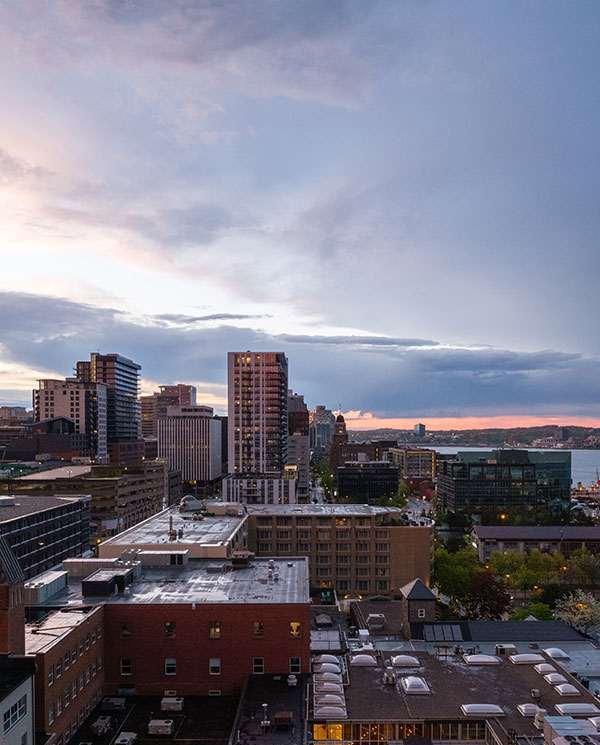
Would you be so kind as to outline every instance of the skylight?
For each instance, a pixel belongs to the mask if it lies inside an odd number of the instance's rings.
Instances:
[[[415,657],[410,655],[397,655],[392,658],[391,662],[393,667],[416,667],[420,666],[419,660]]]
[[[529,654],[518,654],[510,656],[510,661],[514,664],[532,664],[542,663],[545,661],[543,656],[539,654]]]
[[[429,694],[431,691],[427,683],[423,678],[416,676],[409,676],[401,678],[401,684],[403,691],[407,694]]]
[[[463,704],[461,707],[462,713],[466,716],[504,716],[505,712],[500,706],[492,704]]]
[[[466,663],[470,665],[492,665],[501,664],[501,658],[494,655],[480,654],[472,654],[468,655],[463,655],[463,658]]]

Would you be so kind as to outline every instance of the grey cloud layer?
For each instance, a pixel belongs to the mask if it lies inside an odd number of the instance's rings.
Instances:
[[[381,416],[470,415],[536,413],[551,409],[559,413],[600,415],[600,385],[597,374],[597,360],[554,351],[525,353],[487,348],[474,350],[419,347],[418,340],[386,339],[374,349],[371,342],[383,341],[377,337],[363,337],[365,348],[356,345],[355,337],[333,337],[331,345],[320,337],[274,336],[257,329],[244,329],[229,325],[206,328],[140,324],[114,310],[19,293],[0,293],[0,315],[5,321],[0,339],[7,361],[69,375],[72,364],[97,349],[125,354],[142,364],[145,377],[166,382],[198,380],[222,385],[226,378],[226,352],[238,349],[273,349],[285,351],[290,361],[290,386],[304,394],[310,406],[323,402],[335,406],[340,401],[345,408],[360,409]],[[2,398],[15,400],[15,391],[3,391]],[[227,320],[227,314],[211,314],[215,320]]]

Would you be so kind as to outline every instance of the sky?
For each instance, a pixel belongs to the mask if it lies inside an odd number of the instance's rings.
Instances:
[[[309,408],[321,404],[345,412],[350,427],[409,426],[418,421],[437,429],[546,423],[600,425],[600,299],[600,190],[599,3],[595,0],[523,0],[501,4],[493,0],[222,0],[3,0],[0,13],[0,404],[30,405],[36,379],[71,376],[73,364],[93,351],[122,354],[141,364],[144,393],[166,383],[194,383],[200,402],[226,409],[226,352],[235,350],[282,351],[289,357],[290,387],[304,395]]]

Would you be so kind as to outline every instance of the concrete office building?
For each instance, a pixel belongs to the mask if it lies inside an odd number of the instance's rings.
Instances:
[[[429,585],[432,570],[433,552],[433,521],[422,519],[420,525],[406,525],[398,508],[363,505],[329,504],[325,505],[247,505],[249,548],[261,556],[306,556],[309,561],[311,589],[332,589],[342,596],[346,594],[398,595],[401,587],[418,576]]]
[[[165,416],[158,419],[158,457],[167,460],[170,468],[181,471],[183,481],[204,483],[213,481],[221,476],[221,422],[214,417],[213,408],[206,406],[169,406]]]
[[[75,425],[75,431],[87,438],[87,446],[92,453],[95,460],[100,463],[108,463],[107,439],[108,435],[107,417],[108,413],[108,388],[103,382],[89,381],[68,378],[64,380],[44,379],[38,381],[39,387],[33,391],[34,422],[40,422],[61,417],[71,419]]]
[[[395,448],[388,449],[387,458],[398,470],[400,479],[425,479],[432,480],[435,475],[435,469],[436,455],[435,450],[420,448]]]
[[[156,438],[158,434],[158,420],[167,416],[168,406],[196,406],[196,389],[193,385],[178,384],[176,385],[161,385],[158,392],[140,398],[141,410],[141,429],[143,438]]]
[[[90,510],[91,530],[91,540],[94,545],[100,539],[113,535],[134,525],[161,510],[169,501],[169,469],[165,461],[145,461],[135,465],[79,466],[75,465],[34,473],[23,477],[0,481],[0,490],[16,495],[25,494],[35,495],[44,494],[68,495],[75,494],[91,494]]]
[[[139,397],[140,375],[141,366],[129,359],[118,354],[106,354],[92,353],[89,361],[80,361],[76,363],[76,378],[83,382],[105,383],[107,390],[107,434],[109,454],[112,463],[137,462],[143,458],[144,450],[141,438],[141,423]]]
[[[228,352],[228,462],[230,474],[250,474],[280,472],[287,463],[288,416],[288,360],[282,352]]]

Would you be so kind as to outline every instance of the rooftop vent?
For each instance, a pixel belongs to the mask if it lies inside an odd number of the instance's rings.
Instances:
[[[534,722],[534,727],[539,730],[542,730],[544,727],[544,723],[547,712],[547,710],[543,708],[538,707],[538,710],[535,715]]]
[[[462,713],[466,716],[504,716],[505,712],[500,706],[492,704],[462,704],[461,707]]]
[[[579,696],[582,694],[577,687],[571,684],[567,683],[556,685],[555,690],[562,696]]]
[[[377,666],[377,662],[375,658],[371,655],[367,654],[357,654],[351,658],[350,663],[351,666],[362,666],[366,667],[368,666],[373,667]]]
[[[341,670],[339,664],[329,663],[318,663],[313,666],[313,672],[318,673],[335,673],[340,674]]]
[[[337,706],[341,708],[345,708],[345,698],[337,694],[327,693],[319,694],[321,693],[316,693],[314,698],[315,706],[319,706],[319,707],[328,705]]]
[[[420,665],[418,658],[410,655],[397,655],[391,658],[391,662],[393,667],[419,667]]]
[[[517,706],[517,707],[522,716],[527,717],[535,717],[538,711],[538,706],[534,704],[530,703],[524,703]]]
[[[324,707],[315,708],[314,713],[314,717],[317,719],[346,719],[347,715],[345,709],[341,707],[331,706],[322,706]]]
[[[501,660],[500,657],[494,655],[480,654],[472,654],[468,655],[463,655],[464,661],[469,665],[494,665],[501,664]]]
[[[534,669],[540,674],[544,674],[552,673],[556,672],[556,668],[551,665],[547,663],[536,664]]]
[[[539,654],[518,654],[510,656],[510,659],[513,664],[528,664],[532,665],[544,662],[543,656]]]
[[[322,682],[324,683],[317,682],[314,687],[316,692],[323,693],[331,693],[340,694],[344,692],[343,686],[341,684],[332,682]]]
[[[542,650],[547,654],[547,655],[554,659],[565,659],[567,660],[571,658],[566,652],[559,648],[553,647]]]
[[[432,692],[424,678],[416,676],[409,676],[401,678],[401,684],[403,691],[407,694],[428,694]]]
[[[387,685],[395,685],[396,680],[395,678],[394,667],[386,667],[383,677],[383,683]]]
[[[585,703],[566,703],[562,704],[556,704],[555,707],[556,711],[562,716],[594,716],[600,714],[600,710],[596,705]]]
[[[557,685],[568,682],[564,676],[557,672],[544,675],[544,680],[552,685]]]
[[[341,684],[342,680],[341,673],[329,672],[321,672],[314,674],[313,678],[316,684],[317,683],[332,682]]]
[[[313,661],[315,664],[324,663],[330,663],[334,664],[339,665],[339,659],[335,655],[327,654],[316,655]]]
[[[16,502],[16,501],[15,497],[6,496],[2,496],[1,498],[0,496],[0,507],[6,507],[15,506]]]

